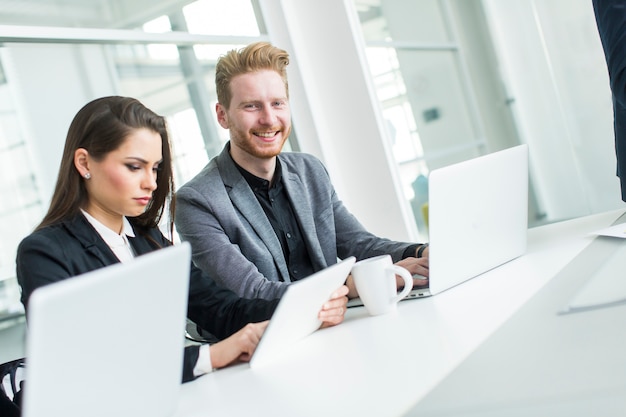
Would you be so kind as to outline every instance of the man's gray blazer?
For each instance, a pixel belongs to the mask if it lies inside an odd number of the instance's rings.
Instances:
[[[180,237],[191,244],[194,262],[218,283],[230,289],[242,297],[272,299],[283,294],[290,279],[280,242],[256,197],[229,155],[229,142],[220,154],[211,160],[205,168],[177,192],[175,224]],[[370,234],[345,207],[338,198],[323,164],[313,156],[301,153],[281,153],[279,157],[284,185],[301,227],[313,266],[316,271],[336,263],[338,259],[354,256],[359,260],[382,254],[390,254],[394,262],[400,260],[409,243],[395,242]]]

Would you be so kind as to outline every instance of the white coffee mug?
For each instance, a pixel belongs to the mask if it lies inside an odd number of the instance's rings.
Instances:
[[[411,290],[413,286],[413,281],[411,273],[407,269],[393,264],[390,255],[382,255],[362,260],[356,263],[352,268],[351,273],[360,298],[370,315],[378,315],[387,313],[396,309],[397,303],[407,295]],[[398,294],[395,275],[399,275],[404,279],[405,283],[403,290]]]

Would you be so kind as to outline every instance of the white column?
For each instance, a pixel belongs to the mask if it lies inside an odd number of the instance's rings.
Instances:
[[[289,67],[290,95],[294,125],[301,150],[318,156],[326,165],[339,196],[354,215],[372,232],[382,237],[404,241],[417,241],[417,229],[407,201],[403,197],[397,171],[367,68],[357,15],[350,0],[318,0],[314,1],[260,0],[261,6],[272,44],[289,51],[291,58]]]

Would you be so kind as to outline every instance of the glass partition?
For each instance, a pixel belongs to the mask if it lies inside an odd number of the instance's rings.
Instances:
[[[443,1],[418,1],[409,3],[397,0],[354,0],[366,45],[366,54],[375,89],[392,142],[391,146],[399,171],[405,197],[410,202],[420,234],[427,238],[427,178],[430,170],[477,156],[485,152],[485,142],[480,121],[472,110],[474,98],[467,84],[467,76],[451,26],[450,16]]]
[[[245,0],[218,1],[214,0],[155,2],[145,0],[127,1],[60,0],[53,3],[43,0],[0,0],[0,25],[19,25],[24,38],[0,46],[0,63],[7,63],[7,71],[0,70],[0,168],[4,177],[0,189],[0,230],[4,238],[0,241],[0,319],[23,312],[15,277],[15,253],[20,240],[32,231],[44,214],[52,191],[67,128],[76,111],[89,100],[104,95],[124,95],[138,98],[154,111],[167,117],[173,146],[175,185],[180,186],[197,174],[206,163],[221,150],[228,138],[228,132],[220,127],[215,119],[214,67],[219,56],[229,50],[268,37],[261,30],[264,26],[255,1]],[[60,28],[56,32],[39,26]],[[158,34],[151,43],[151,34]],[[139,39],[135,33],[144,33]]]
[[[38,187],[31,169],[31,160],[28,147],[19,125],[19,120],[14,99],[2,69],[2,62],[0,62],[0,175],[3,179],[0,183],[0,242],[0,319],[3,315],[11,317],[22,312],[22,306],[18,303],[19,297],[19,291],[15,276],[15,251],[21,239],[30,232],[32,228],[43,215],[44,211]]]

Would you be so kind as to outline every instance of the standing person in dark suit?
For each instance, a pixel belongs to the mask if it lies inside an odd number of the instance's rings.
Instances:
[[[74,118],[69,129],[56,186],[48,213],[35,231],[20,243],[17,255],[17,278],[22,290],[22,301],[27,310],[29,297],[37,288],[120,262],[128,262],[135,257],[173,244],[158,229],[162,215],[169,209],[169,232],[173,233],[174,200],[170,146],[165,118],[154,113],[136,99],[113,96],[94,100],[83,107]],[[192,264],[188,304],[188,317],[201,327],[223,340],[213,345],[194,346],[186,349],[183,377],[184,382],[235,362],[249,360],[257,345],[279,300],[246,300],[219,286],[207,275]],[[342,323],[349,289],[340,287],[319,313],[325,326]]]
[[[615,143],[617,162],[617,175],[620,179],[622,200],[626,202],[626,0],[592,0],[597,25],[607,64],[613,100]]]

